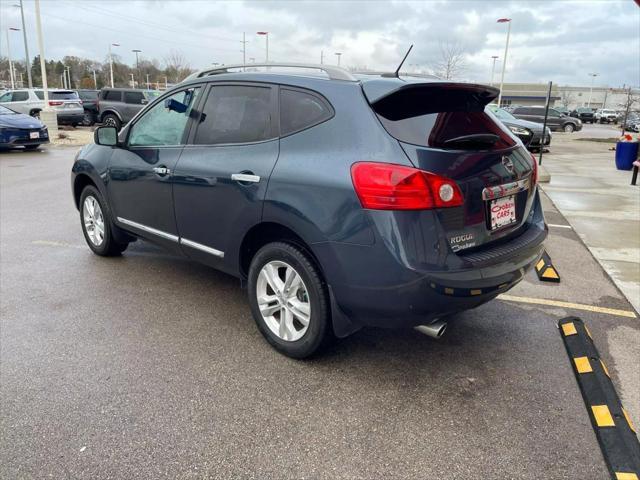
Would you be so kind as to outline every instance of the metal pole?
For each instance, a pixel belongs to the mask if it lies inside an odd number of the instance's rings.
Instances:
[[[111,44],[109,44],[109,53],[110,73],[110,80],[111,88],[114,88],[113,66],[113,61],[112,57]]]
[[[495,72],[496,60],[500,57],[496,56],[492,56],[493,62],[491,74],[491,80],[490,85],[493,86],[494,80],[494,74]]]
[[[500,87],[500,91],[498,99],[498,106],[501,107],[501,101],[503,89],[504,78],[506,67],[508,50],[509,44],[511,25],[511,19],[507,22],[508,24],[508,28],[506,40],[505,51],[503,58],[503,63],[501,77]]]
[[[242,42],[243,46],[243,52],[242,50],[243,56],[243,66],[247,65],[246,64],[246,32],[243,32],[243,38]]]
[[[11,85],[12,90],[15,89],[15,83],[13,66],[11,58],[10,47],[10,42],[9,33],[10,29],[9,28],[6,30],[7,46],[7,50],[9,66]]]
[[[321,64],[325,63],[323,62],[324,58],[323,50],[321,50],[320,60],[320,64]]]
[[[25,19],[24,15],[23,2],[24,1],[20,0],[20,5],[23,35],[25,51],[25,58],[26,62],[25,65],[27,70],[28,82],[28,86],[30,89],[33,88],[30,57],[29,55],[27,38],[26,31]]]
[[[265,37],[266,37],[266,61],[268,64],[269,60],[269,33],[268,31]]]
[[[51,135],[57,133],[57,116],[51,108],[49,104],[49,96],[45,57],[44,44],[41,21],[40,8],[40,0],[35,0],[36,27],[39,51],[42,83],[44,99],[44,107],[42,117],[42,119],[49,129],[49,134]]]
[[[72,87],[72,85],[70,73],[70,66],[68,66],[67,68],[66,66],[67,80],[67,89],[71,89]]]
[[[167,76],[164,77],[165,81],[165,90],[169,89],[168,88],[168,80]]]
[[[540,166],[542,163],[542,159],[544,148],[544,140],[546,133],[546,129],[548,113],[552,88],[552,82],[550,81],[549,83],[547,96],[546,101],[542,135],[540,148],[539,159],[538,161]]]
[[[134,88],[135,88],[135,84],[134,75],[133,73],[130,74],[131,78],[131,87]]]
[[[97,91],[97,81],[96,74],[95,70],[91,71],[93,72],[94,86],[94,87]]]
[[[595,78],[595,77],[599,75],[596,73],[589,73],[589,77],[590,75],[592,78],[590,89],[590,92],[587,107],[590,107],[590,105],[592,97],[593,86]]]
[[[150,90],[149,75],[150,74],[146,74],[146,80],[147,90]]]

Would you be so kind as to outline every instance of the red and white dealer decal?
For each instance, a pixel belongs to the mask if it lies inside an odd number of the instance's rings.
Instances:
[[[516,222],[516,216],[515,199],[513,195],[492,200],[490,203],[491,223],[491,229],[494,230]]]

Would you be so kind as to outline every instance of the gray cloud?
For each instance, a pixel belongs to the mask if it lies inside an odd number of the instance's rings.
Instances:
[[[588,84],[588,72],[599,72],[598,83],[614,86],[640,83],[640,10],[631,0],[589,1],[446,1],[286,1],[282,0],[244,1],[94,0],[90,1],[41,1],[47,57],[54,58],[75,55],[104,60],[109,42],[121,43],[115,49],[125,62],[134,63],[133,48],[143,49],[142,57],[162,59],[171,49],[183,52],[194,67],[203,67],[213,62],[236,63],[242,60],[242,31],[247,34],[247,58],[265,59],[264,37],[255,36],[256,30],[270,31],[270,56],[272,60],[318,62],[323,49],[326,61],[335,62],[334,52],[341,51],[343,65],[387,69],[393,69],[411,43],[416,44],[407,64],[419,70],[437,60],[440,42],[447,41],[463,44],[467,53],[467,80],[486,82],[489,78],[491,55],[503,55],[506,27],[495,20],[505,16],[513,19],[511,45],[507,67],[507,80]],[[18,10],[9,2],[0,3],[1,27],[20,26]],[[36,53],[35,23],[33,1],[25,0],[31,53]],[[13,58],[24,58],[20,34],[12,37]],[[2,55],[7,51],[3,41]]]

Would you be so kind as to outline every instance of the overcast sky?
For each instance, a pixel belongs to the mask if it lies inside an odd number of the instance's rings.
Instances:
[[[104,61],[109,43],[120,43],[114,49],[126,63],[134,64],[136,58],[131,49],[142,49],[142,57],[162,59],[171,49],[181,51],[195,69],[213,63],[240,63],[242,59],[242,33],[246,31],[247,57],[262,61],[265,56],[265,38],[255,35],[257,31],[269,31],[270,60],[319,63],[322,50],[327,63],[336,63],[335,52],[342,52],[342,65],[391,70],[395,68],[410,44],[416,45],[405,65],[407,70],[425,68],[438,59],[440,42],[458,42],[468,53],[465,80],[489,82],[492,55],[503,57],[507,25],[495,23],[501,17],[513,18],[512,31],[505,81],[544,82],[551,80],[558,84],[589,85],[589,72],[598,73],[595,84],[613,86],[640,85],[640,9],[633,0],[579,1],[483,1],[427,0],[418,2],[390,1],[199,1],[41,0],[46,57],[57,59],[70,54]],[[12,6],[18,0],[0,0],[1,54],[6,56],[6,27],[20,27],[19,9]],[[24,0],[29,44],[32,55],[37,53],[33,0]],[[20,32],[11,32],[12,57],[25,58]]]

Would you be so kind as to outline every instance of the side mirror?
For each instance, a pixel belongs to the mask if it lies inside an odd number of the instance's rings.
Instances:
[[[145,105],[149,103],[149,101],[145,98],[144,97],[141,101],[141,104]]]
[[[118,133],[116,128],[112,126],[102,126],[97,128],[94,132],[94,143],[98,145],[109,146],[117,146],[118,142]]]

